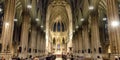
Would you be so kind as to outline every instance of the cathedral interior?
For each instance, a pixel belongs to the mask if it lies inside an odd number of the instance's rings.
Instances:
[[[78,60],[120,60],[120,19],[120,0],[0,0],[0,59],[10,60],[10,59],[19,57],[19,58],[23,59],[34,58],[39,58],[39,60],[45,60],[43,59],[50,60]]]

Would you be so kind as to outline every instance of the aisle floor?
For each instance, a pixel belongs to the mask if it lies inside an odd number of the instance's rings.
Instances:
[[[57,58],[54,60],[62,60],[62,58]]]

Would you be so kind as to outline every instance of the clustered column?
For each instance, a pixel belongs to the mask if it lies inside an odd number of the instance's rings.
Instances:
[[[76,33],[74,40],[75,42],[74,41],[75,49],[75,54],[79,53],[78,52],[78,45],[77,41],[78,43],[77,35]]]
[[[77,46],[77,53],[79,53],[79,33],[76,34],[76,39],[77,41],[76,40]]]
[[[45,49],[46,43],[45,36],[45,32],[43,35],[43,46],[42,44],[43,50],[43,56],[45,53]]]
[[[43,56],[43,47],[44,49],[43,43],[44,45],[43,40],[44,34],[42,32],[41,44],[41,53]]]
[[[83,45],[82,41],[83,43],[82,34],[81,30],[78,31],[78,35],[79,45],[78,43],[79,47],[79,53],[81,54],[83,49]]]
[[[114,26],[112,25],[115,21],[115,24],[120,24],[119,17],[119,13],[118,15],[119,11],[118,13],[118,8],[117,4],[118,6],[117,0],[107,0],[107,10],[108,24],[108,30],[110,43],[111,53],[114,54],[119,54],[120,52],[120,26]]]
[[[28,37],[29,31],[30,19],[29,13],[26,11],[24,11],[23,14],[23,20],[21,34],[21,43],[20,44],[22,48],[21,57],[27,57],[28,44]]]
[[[30,43],[31,47],[30,45],[31,49],[31,52],[32,56],[35,56],[37,45],[36,47],[37,43],[37,29],[33,24],[32,26],[31,29],[32,27],[31,32],[31,45]]]
[[[44,55],[45,51],[44,52],[45,48],[45,35],[46,34],[42,33],[41,44],[41,54]]]
[[[92,47],[91,45],[92,51],[92,53],[97,53],[98,55],[99,51],[100,46],[101,48],[100,41],[99,31],[98,18],[98,12],[96,10],[96,12],[91,14],[91,20],[92,18],[91,27],[91,41]]]
[[[11,54],[12,50],[12,41],[13,33],[14,23],[15,9],[15,1],[17,0],[5,0],[5,5],[6,3],[4,13],[4,18],[2,30],[2,38],[1,36],[2,44],[2,52],[8,52],[8,50]]]
[[[84,53],[84,48],[83,47],[87,45],[84,45],[82,35],[82,30],[80,28],[79,31],[76,32],[73,36],[73,53],[75,53],[75,55],[81,55],[79,54],[84,55],[81,53]]]
[[[85,27],[82,27],[82,53],[86,52],[85,51],[85,40],[84,42],[85,38],[85,33],[83,29]]]
[[[75,39],[74,41],[75,38],[73,34],[72,46],[73,44],[72,49],[73,47],[73,53],[75,53]]]
[[[41,32],[40,34],[41,30],[39,29],[38,28],[37,35],[37,56],[41,55],[40,54],[40,48],[41,44],[40,46],[41,42]]]
[[[75,49],[74,47],[75,50],[76,55],[78,52],[78,46],[77,42],[78,44],[77,35],[76,33],[74,40],[75,42],[74,41]]]
[[[86,58],[90,58],[91,56],[90,57],[91,52],[97,54],[99,54],[101,46],[100,43],[99,30],[98,21],[97,17],[98,19],[98,15],[94,14],[90,15],[92,16],[91,31],[91,42],[90,39],[88,30],[88,28],[89,30],[88,25],[87,23],[83,23],[81,30],[80,27],[77,32],[77,33],[74,34],[73,39],[73,48],[75,52],[75,54],[77,50],[83,57],[83,54]],[[93,45],[90,45],[91,44]]]
[[[89,52],[90,48],[90,44],[89,37],[88,28],[88,24],[83,24],[83,29],[82,27],[83,35],[83,39],[84,43],[83,41],[84,48],[84,52],[86,57],[88,57],[88,53],[91,53]]]
[[[31,37],[30,44],[29,43],[31,50],[30,55],[34,56],[32,57],[39,56],[43,56],[45,53],[44,54],[45,48],[44,49],[45,45],[45,38],[44,40],[45,36],[43,31],[41,31],[41,29],[36,27],[33,25],[31,32],[31,36],[30,39]]]

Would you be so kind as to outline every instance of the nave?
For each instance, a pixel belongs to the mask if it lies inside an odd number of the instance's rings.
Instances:
[[[5,60],[17,59],[19,60],[19,58],[22,60],[38,59],[42,60],[46,59],[47,60],[70,60],[68,59],[77,60],[120,60],[120,0],[0,0],[0,59]]]

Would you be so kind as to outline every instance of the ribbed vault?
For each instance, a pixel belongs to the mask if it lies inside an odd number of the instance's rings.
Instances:
[[[53,6],[51,10],[50,19],[49,25],[50,23],[51,27],[53,23],[56,22],[60,21],[66,23],[64,24],[68,24],[68,20],[69,21],[66,9],[64,6]]]

